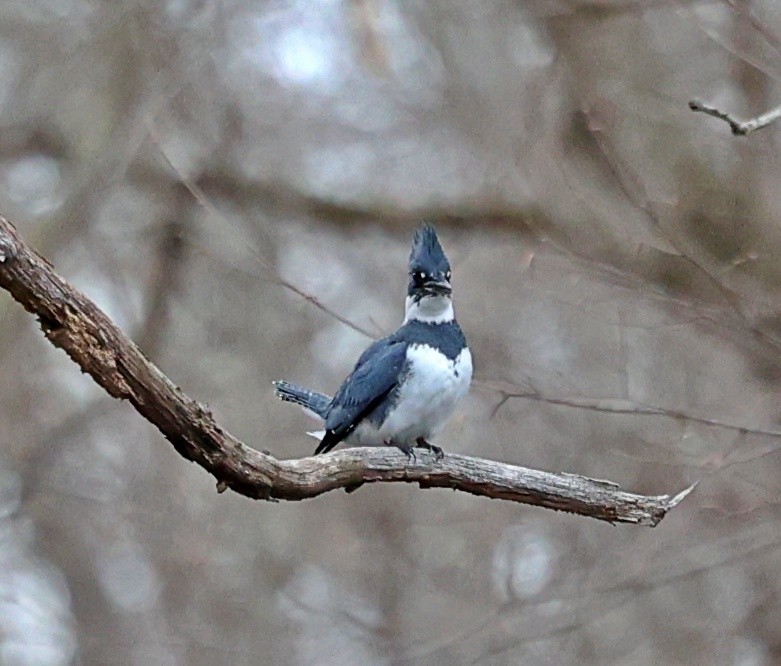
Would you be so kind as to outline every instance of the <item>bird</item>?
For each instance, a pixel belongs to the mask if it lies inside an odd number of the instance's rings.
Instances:
[[[439,461],[444,455],[442,449],[429,441],[445,424],[469,389],[473,373],[472,356],[464,334],[456,321],[452,299],[451,268],[432,225],[424,224],[415,231],[408,263],[408,280],[403,323],[395,332],[371,344],[359,358],[353,369],[333,397],[281,380],[273,382],[276,396],[283,401],[297,404],[324,422],[324,430],[313,434],[320,439],[314,455],[326,453],[342,442],[350,446],[396,446],[411,459],[415,458],[414,447],[430,450]]]

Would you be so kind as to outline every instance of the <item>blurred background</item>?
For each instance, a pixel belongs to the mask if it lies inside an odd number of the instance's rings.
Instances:
[[[0,662],[4,665],[129,664],[685,664],[757,666],[781,662],[781,406],[777,397],[781,383],[781,123],[739,139],[722,122],[688,111],[687,100],[699,97],[746,118],[781,103],[781,5],[773,0],[648,1],[309,0],[4,0],[0,5],[0,210],[57,269],[107,311],[157,365],[241,440],[285,458],[312,453],[311,421],[299,410],[274,400],[270,381],[281,377],[332,393],[370,340],[393,330],[401,321],[411,232],[423,218],[434,222],[453,266],[456,308],[475,355],[476,384],[437,443],[451,451],[613,480],[629,491],[672,494],[699,480],[699,488],[655,529],[618,526],[535,508],[397,484],[329,494],[303,503],[265,504],[215,490],[214,479],[184,459],[129,406],[110,399],[44,339],[35,321],[3,292],[0,296]]]

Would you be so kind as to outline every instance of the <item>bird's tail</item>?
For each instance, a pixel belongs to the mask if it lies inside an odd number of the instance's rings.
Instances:
[[[317,392],[312,391],[285,381],[280,380],[273,382],[276,396],[282,400],[300,405],[305,409],[321,419],[325,419],[326,414],[331,401],[331,397]]]

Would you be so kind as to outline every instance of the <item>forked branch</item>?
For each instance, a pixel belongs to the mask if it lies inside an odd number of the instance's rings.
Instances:
[[[724,121],[729,125],[733,134],[740,136],[744,136],[754,131],[765,127],[781,118],[781,107],[777,107],[751,119],[745,120],[740,120],[730,113],[721,110],[714,106],[698,100],[693,100],[689,102],[689,108],[695,112],[701,112]]]
[[[654,526],[694,488],[675,495],[646,496],[622,491],[616,484],[575,475],[545,472],[478,458],[449,454],[438,462],[432,454],[421,452],[413,463],[395,448],[354,448],[297,460],[281,460],[242,443],[218,425],[208,408],[188,397],[140,352],[134,343],[88,298],[58,275],[48,261],[27,246],[8,220],[0,215],[0,285],[31,313],[36,315],[47,339],[61,349],[113,397],[129,401],[142,416],[157,427],[183,457],[200,465],[217,479],[218,492],[229,488],[250,498],[270,500],[304,500],[340,488],[351,491],[369,482],[412,482],[423,488],[449,488],[491,498],[502,499],[570,512],[610,522]]]

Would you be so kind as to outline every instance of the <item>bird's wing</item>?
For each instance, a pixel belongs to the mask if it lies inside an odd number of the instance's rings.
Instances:
[[[330,450],[351,433],[361,420],[376,407],[378,403],[396,387],[406,360],[406,344],[386,338],[375,343],[364,352],[352,372],[344,382],[334,397],[325,420],[326,432],[315,453],[323,453]]]

